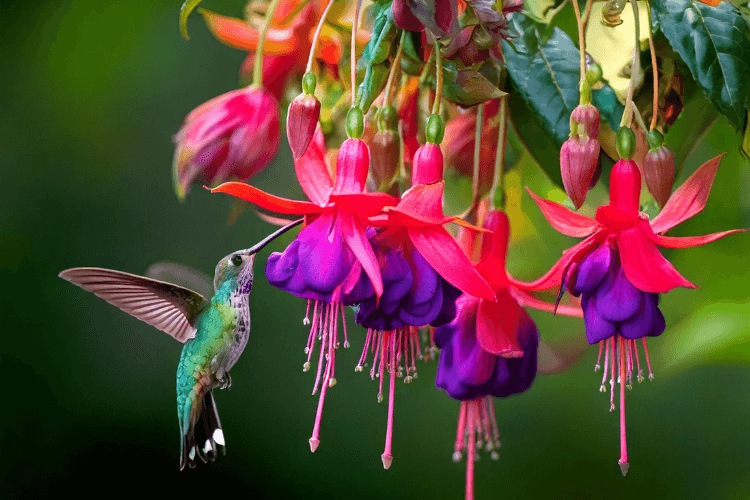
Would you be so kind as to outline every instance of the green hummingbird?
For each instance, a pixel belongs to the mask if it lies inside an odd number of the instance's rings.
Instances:
[[[212,390],[228,388],[231,384],[229,371],[241,355],[247,343],[250,329],[249,297],[253,282],[253,263],[256,253],[274,239],[302,222],[301,218],[281,228],[251,248],[231,253],[217,264],[213,283],[214,294],[210,301],[199,293],[172,283],[109,269],[86,267],[72,268],[61,272],[58,276],[93,293],[131,315],[165,332],[184,344],[177,370],[177,407],[181,439],[180,470],[187,465],[194,469],[198,457],[204,462],[215,460],[220,450],[225,455],[225,441]]]

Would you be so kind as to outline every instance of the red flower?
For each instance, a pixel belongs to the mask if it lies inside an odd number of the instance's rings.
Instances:
[[[191,184],[196,181],[211,185],[216,184],[235,178],[245,181],[269,165],[278,151],[280,132],[278,103],[271,93],[263,87],[251,86],[221,95],[201,105],[188,115],[175,138],[176,144],[173,166],[173,178],[178,198],[183,199],[189,191]]]
[[[539,290],[560,286],[566,271],[609,239],[616,241],[625,276],[639,290],[649,293],[665,293],[678,286],[696,288],[693,284],[677,272],[658,250],[657,246],[672,248],[682,248],[702,245],[743,230],[739,229],[692,237],[671,237],[662,235],[674,226],[698,213],[704,208],[722,155],[703,164],[678,190],[673,193],[658,216],[649,222],[647,215],[640,213],[638,203],[641,187],[641,175],[638,166],[631,160],[620,160],[613,168],[610,180],[610,204],[599,207],[594,219],[573,212],[559,204],[539,198],[529,191],[547,219],[556,230],[569,236],[585,238],[582,242],[565,251],[562,257],[546,275],[533,283],[534,289]]]

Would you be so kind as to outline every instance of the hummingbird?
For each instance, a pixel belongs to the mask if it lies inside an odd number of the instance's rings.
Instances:
[[[96,295],[129,314],[163,331],[184,344],[177,370],[177,410],[181,435],[180,471],[186,466],[195,467],[197,457],[204,462],[215,461],[219,451],[226,455],[225,440],[215,402],[213,390],[229,388],[231,384],[230,371],[246,347],[250,330],[249,297],[253,282],[253,262],[258,251],[279,236],[304,221],[300,219],[281,228],[251,248],[234,252],[226,256],[216,265],[213,283],[214,296],[209,300],[199,293],[176,284],[110,269],[87,267],[70,268],[59,273],[60,277]]]

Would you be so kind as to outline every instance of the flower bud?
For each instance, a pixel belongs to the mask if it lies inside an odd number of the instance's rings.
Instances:
[[[644,176],[647,188],[659,205],[663,207],[671,195],[675,172],[675,159],[672,150],[667,146],[662,144],[663,138],[659,132],[655,130],[648,135],[648,141],[651,148],[646,154],[643,161]]]
[[[287,136],[294,159],[300,158],[306,151],[313,137],[320,115],[321,104],[314,95],[310,94],[302,93],[295,98],[289,105],[287,120]]]
[[[564,187],[567,194],[577,209],[583,205],[588,190],[592,186],[592,181],[597,169],[600,150],[600,145],[596,139],[579,139],[575,136],[563,144],[560,154],[561,173]]]
[[[194,181],[215,186],[234,177],[244,182],[266,167],[277,153],[280,139],[280,122],[278,102],[266,88],[261,86],[252,86],[223,94],[201,105],[187,116],[175,138],[176,146],[173,164],[173,177],[176,193],[179,199],[184,199]]]
[[[627,214],[637,214],[639,211],[639,202],[641,187],[641,176],[640,171],[637,165],[633,160],[621,159],[613,166],[610,178],[610,205]]]
[[[378,117],[378,131],[368,143],[371,154],[371,175],[375,183],[376,190],[386,192],[395,196],[398,196],[398,186],[393,184],[393,181],[398,169],[400,152],[400,144],[398,132],[398,116],[396,110],[391,106],[386,106],[380,110]]]
[[[579,123],[578,130],[578,134],[593,139],[597,139],[600,121],[600,114],[597,108],[590,104],[581,104],[574,109],[571,115],[571,122]],[[574,128],[571,124],[571,130]]]
[[[443,155],[439,145],[432,143],[427,143],[419,148],[414,155],[412,175],[412,185],[423,184],[431,184],[439,181],[443,179]]]

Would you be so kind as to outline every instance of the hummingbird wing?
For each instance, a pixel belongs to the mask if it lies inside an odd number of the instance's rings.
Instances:
[[[174,262],[160,261],[149,266],[145,273],[146,277],[157,280],[175,284],[193,290],[206,297],[212,296],[214,292],[212,280],[209,276],[195,269],[185,265]]]
[[[100,268],[83,267],[68,269],[60,273],[60,277],[94,294],[131,315],[163,331],[183,343],[195,336],[195,321],[198,314],[208,303],[206,298],[194,291],[169,283],[114,270]]]

